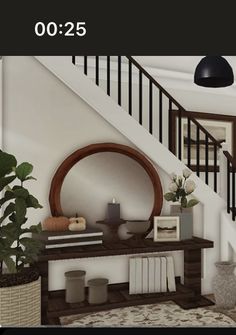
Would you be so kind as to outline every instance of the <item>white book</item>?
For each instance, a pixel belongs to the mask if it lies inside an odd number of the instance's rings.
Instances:
[[[135,268],[136,264],[135,259],[136,258],[132,257],[130,258],[129,259],[129,294],[135,294],[136,292],[136,287],[135,272]]]
[[[137,294],[142,293],[142,258],[140,257],[136,257],[135,260],[135,275],[136,291],[135,289],[136,293]]]
[[[155,257],[155,273],[154,277],[155,279],[154,284],[154,288],[155,292],[161,292],[161,262],[160,257]]]
[[[45,245],[45,249],[57,248],[68,247],[76,246],[91,245],[101,244],[104,242],[101,240],[95,240],[93,241],[85,241],[77,242],[67,243],[57,244],[53,244]]]
[[[148,257],[148,293],[154,293],[155,291],[155,284],[154,286],[155,280],[155,257]]]
[[[147,257],[143,257],[142,260],[142,293],[148,293],[148,259]]]
[[[177,291],[176,290],[175,276],[174,269],[174,265],[173,258],[172,256],[168,256],[166,257],[167,263],[167,280],[168,290],[171,292]]]
[[[166,266],[167,262],[166,261],[166,257],[161,257],[161,292],[167,292],[167,275]]]

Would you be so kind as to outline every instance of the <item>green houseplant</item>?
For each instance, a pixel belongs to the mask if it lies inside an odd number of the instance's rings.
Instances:
[[[25,309],[27,290],[29,285],[30,294],[34,295],[33,287],[38,292],[35,292],[36,297],[40,296],[40,278],[38,272],[31,266],[36,260],[42,246],[40,242],[31,238],[30,233],[41,231],[41,224],[33,225],[25,225],[28,219],[26,215],[29,208],[37,209],[42,207],[34,196],[27,190],[26,185],[28,182],[35,179],[31,174],[34,167],[30,163],[26,162],[17,165],[17,161],[14,156],[0,150],[0,190],[2,194],[0,201],[1,216],[0,217],[0,260],[1,264],[0,271],[0,301],[6,301],[0,304],[0,324],[5,325],[33,325],[38,324],[38,318],[40,318],[40,300],[38,308],[39,313],[35,313],[37,302],[35,298],[33,307],[30,303],[34,316],[22,315],[20,311]],[[9,297],[15,294],[16,299],[13,307],[14,299]],[[21,298],[25,307],[23,309],[21,305]]]
[[[195,182],[189,178],[191,174],[190,170],[186,168],[182,171],[182,176],[178,176],[174,173],[171,174],[171,182],[169,186],[169,191],[164,196],[165,200],[169,201],[173,203],[177,203],[179,205],[171,205],[171,214],[180,216],[180,239],[183,240],[192,238],[193,232],[193,218],[192,207],[196,206],[199,202],[198,200],[192,197],[193,193],[196,188]]]

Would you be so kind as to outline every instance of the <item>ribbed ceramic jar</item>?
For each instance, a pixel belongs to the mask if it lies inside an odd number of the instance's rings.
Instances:
[[[224,261],[222,262],[216,262],[215,265],[217,269],[217,273],[213,280],[212,284],[213,286],[213,291],[215,298],[216,303],[216,307],[220,308],[221,309],[230,309],[235,307],[236,301],[236,277],[234,274],[234,270],[236,266],[236,263],[228,261]]]

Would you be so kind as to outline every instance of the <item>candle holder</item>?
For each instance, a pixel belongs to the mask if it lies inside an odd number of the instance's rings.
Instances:
[[[118,233],[119,228],[122,224],[126,223],[126,220],[121,219],[117,220],[113,220],[105,219],[106,220],[96,221],[96,223],[107,225],[108,229],[109,227],[110,238],[112,241],[116,241],[120,240]]]

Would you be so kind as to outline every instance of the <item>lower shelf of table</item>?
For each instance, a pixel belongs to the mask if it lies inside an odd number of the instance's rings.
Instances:
[[[168,292],[145,294],[140,294],[130,295],[129,292],[128,283],[117,284],[113,284],[109,285],[108,294],[108,300],[106,303],[99,305],[90,305],[86,298],[84,302],[80,303],[76,303],[70,304],[65,302],[65,290],[58,291],[54,291],[50,292],[49,296],[47,318],[56,318],[62,316],[77,314],[87,313],[123,307],[155,303],[170,300],[174,301],[181,306],[186,309],[190,308],[199,307],[197,301],[197,300],[206,299],[202,297],[196,298],[192,290],[179,283],[177,278],[176,288],[176,292]],[[202,303],[204,306],[214,304],[209,301]],[[191,301],[188,308],[187,301]],[[184,306],[184,301],[186,303]]]

